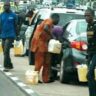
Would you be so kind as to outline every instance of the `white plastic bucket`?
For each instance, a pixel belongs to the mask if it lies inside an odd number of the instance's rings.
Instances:
[[[60,54],[62,46],[60,42],[58,40],[52,39],[49,41],[48,48],[48,52],[53,53]]]
[[[27,70],[25,74],[27,83],[34,84],[38,84],[38,71]]]

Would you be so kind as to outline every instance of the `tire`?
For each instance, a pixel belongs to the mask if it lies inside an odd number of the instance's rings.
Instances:
[[[69,83],[68,73],[65,71],[64,64],[64,59],[61,60],[60,73],[60,82],[63,83]]]

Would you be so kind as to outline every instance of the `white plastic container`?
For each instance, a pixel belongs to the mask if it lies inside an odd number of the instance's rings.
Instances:
[[[52,39],[49,41],[48,48],[48,52],[53,53],[60,54],[62,46],[62,45],[58,40]]]
[[[81,64],[83,65],[79,65],[77,66],[78,78],[80,82],[87,82],[87,78],[88,68],[86,64]]]
[[[25,74],[27,83],[33,84],[35,84],[33,85],[38,84],[38,78],[39,80],[38,75],[38,71],[27,70]]]

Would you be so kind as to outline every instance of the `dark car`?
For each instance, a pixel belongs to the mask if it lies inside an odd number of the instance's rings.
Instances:
[[[62,52],[63,50],[63,54],[61,62],[60,71],[60,80],[62,83],[65,82],[67,83],[71,81],[72,80],[78,80],[77,71],[77,65],[83,64],[87,64],[86,55],[87,57],[87,51],[86,53],[87,47],[87,32],[86,34],[87,25],[86,21],[82,19],[74,19],[76,20],[72,20],[67,24],[66,25],[64,28],[63,40],[62,41],[63,47]]]

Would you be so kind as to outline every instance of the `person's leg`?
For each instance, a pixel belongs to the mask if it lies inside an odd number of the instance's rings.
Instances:
[[[13,67],[12,63],[11,62],[10,54],[10,50],[13,40],[14,39],[6,39],[2,42],[4,42],[3,48],[4,54],[4,68],[12,69]]]
[[[57,66],[57,62],[58,58],[57,59],[57,54],[53,54],[52,52],[51,57],[51,75],[50,79],[52,80],[56,80],[57,78],[57,70],[53,69],[53,68]]]
[[[50,53],[44,53],[44,57],[43,70],[42,75],[44,83],[48,83],[50,79],[50,62],[51,64],[50,60],[51,62],[51,57]]]
[[[36,52],[35,55],[35,71],[41,72],[40,71],[41,67],[43,66],[44,58],[43,53],[39,52]]]
[[[3,53],[4,55],[4,51],[5,41],[6,39],[2,39],[2,43]]]
[[[89,92],[89,96],[96,96],[96,82],[95,77],[94,70],[96,66],[96,54],[94,55],[93,55],[92,59],[89,65],[89,69],[87,77],[88,79]]]
[[[60,64],[63,54],[63,52],[59,53],[61,54],[52,54],[51,61],[51,67],[57,67],[57,64]],[[51,78],[49,79],[56,80],[60,77],[56,76],[58,75],[58,70],[54,69],[51,68]]]
[[[30,51],[29,49],[29,56],[28,57],[29,61],[29,65],[35,65],[35,53]]]

